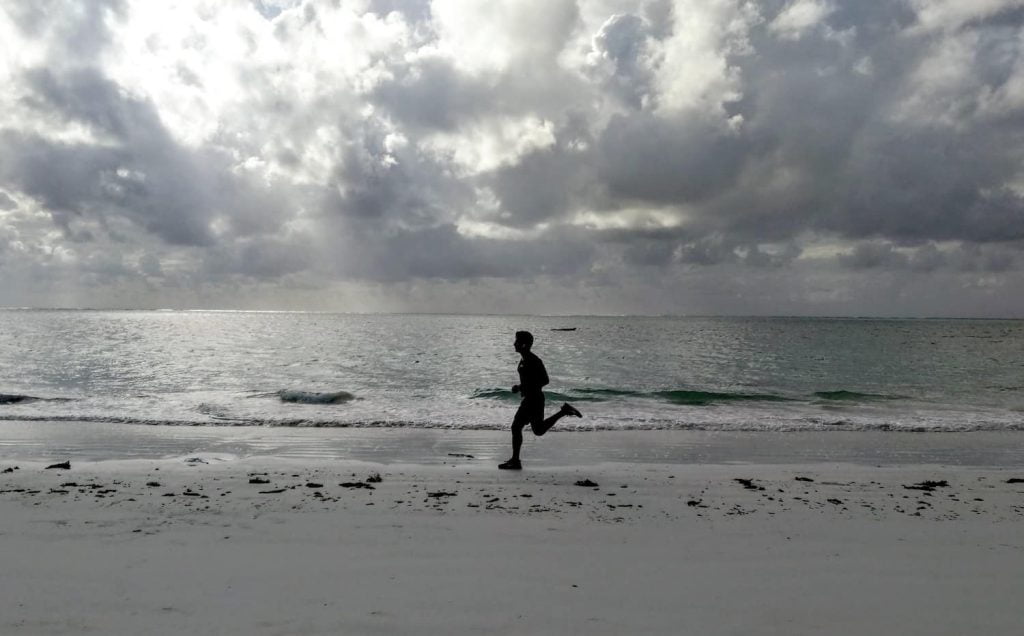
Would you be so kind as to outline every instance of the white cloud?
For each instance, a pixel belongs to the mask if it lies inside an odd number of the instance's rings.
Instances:
[[[517,118],[506,118],[496,120],[492,119],[476,126],[467,126],[455,134],[439,133],[426,138],[422,142],[423,148],[440,159],[449,158],[460,176],[470,176],[494,170],[505,165],[515,164],[525,154],[551,147],[555,142],[552,122],[533,117]]]
[[[911,5],[916,9],[918,28],[925,31],[938,30],[953,31],[971,22],[987,19],[1012,10],[1024,8],[1024,0],[910,0]]]
[[[445,0],[431,4],[434,26],[439,36],[437,48],[452,59],[459,68],[471,73],[498,73],[507,71],[517,65],[542,65],[557,64],[557,59],[575,28],[578,12],[574,0],[493,0],[483,3],[473,0]]]
[[[783,39],[795,40],[801,38],[809,31],[823,23],[824,19],[834,12],[834,8],[828,0],[792,0],[772,21],[769,26],[770,30]]]
[[[732,57],[750,52],[748,37],[749,30],[762,20],[755,5],[739,0],[712,0],[708,2],[691,3],[680,0],[674,4],[674,27],[671,35],[660,42],[656,56],[659,60],[655,71],[657,92],[655,102],[657,110],[667,113],[691,110],[723,116],[723,104],[742,98],[742,80],[738,67],[731,62]]]

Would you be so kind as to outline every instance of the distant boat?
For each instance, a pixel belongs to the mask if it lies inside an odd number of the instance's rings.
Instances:
[[[550,330],[555,331],[575,331],[578,329],[575,327],[564,327],[562,328],[553,328]]]

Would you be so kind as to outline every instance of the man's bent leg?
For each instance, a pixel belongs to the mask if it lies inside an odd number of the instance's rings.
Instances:
[[[532,430],[536,436],[543,436],[559,419],[565,415],[562,411],[558,411],[553,415],[543,420],[531,424]]]
[[[542,436],[561,418],[568,415],[573,415],[577,417],[582,417],[582,414],[576,409],[566,403],[561,408],[561,409],[550,417],[542,421],[530,423],[535,436]]]

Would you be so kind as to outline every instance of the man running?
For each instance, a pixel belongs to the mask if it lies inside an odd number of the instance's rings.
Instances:
[[[544,419],[544,398],[542,387],[549,383],[549,379],[541,359],[531,351],[533,337],[528,331],[517,331],[515,335],[514,349],[522,356],[517,368],[521,383],[512,387],[512,392],[521,394],[522,399],[512,424],[512,457],[507,461],[499,465],[499,469],[518,470],[522,468],[520,460],[520,451],[523,441],[523,428],[528,422],[535,436],[542,436],[561,418],[568,415],[583,417],[579,411],[567,403],[563,404],[560,410],[549,418]]]

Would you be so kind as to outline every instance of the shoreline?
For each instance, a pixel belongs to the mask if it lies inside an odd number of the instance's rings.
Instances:
[[[929,465],[600,463],[507,472],[461,457],[439,465],[203,455],[170,458],[71,462],[69,470],[47,469],[45,462],[1,462],[0,495],[0,585],[0,632],[7,634],[119,633],[324,634],[347,633],[540,633],[861,634],[871,632],[908,634],[1015,633],[1019,626],[1020,573],[1024,567],[1024,482],[1024,470]]]
[[[509,431],[401,428],[305,428],[250,426],[208,427],[146,426],[72,421],[33,422],[0,420],[0,461],[90,461],[136,459],[157,459],[195,454],[221,455],[230,458],[269,457],[315,461],[338,460],[396,464],[443,465],[452,456],[472,455],[478,466],[493,466],[507,458],[510,448]],[[844,463],[860,465],[948,465],[998,468],[1024,466],[1024,431],[908,432],[792,431],[788,432],[627,430],[617,431],[563,432],[555,429],[541,439],[525,434],[524,466],[542,468],[610,463],[673,464],[791,464]]]

